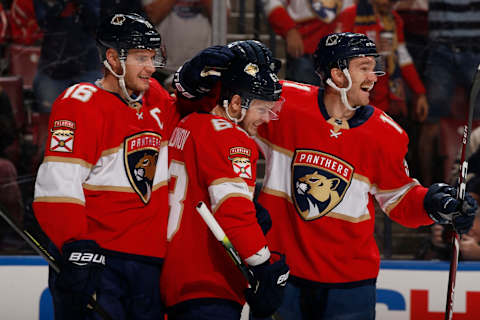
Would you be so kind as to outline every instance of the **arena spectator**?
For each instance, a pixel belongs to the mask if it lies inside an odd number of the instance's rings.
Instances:
[[[356,32],[365,34],[376,43],[385,64],[386,76],[378,78],[374,88],[371,103],[375,106],[387,112],[397,120],[408,116],[405,82],[416,95],[416,101],[413,115],[415,119],[422,121],[426,118],[428,110],[425,88],[416,70],[406,46],[403,29],[404,25],[403,20],[393,8],[394,0],[360,0],[357,4],[345,9],[339,16],[337,20],[337,28],[344,32]]]
[[[316,1],[314,7],[309,0],[263,0],[264,9],[269,22],[276,34],[280,35],[285,39],[286,45],[287,62],[286,67],[286,79],[309,84],[320,85],[321,81],[314,71],[314,64],[312,56],[317,46],[319,40],[326,34],[333,32],[335,26],[331,22],[335,19],[342,8],[342,1]]]
[[[11,42],[26,45],[32,45],[37,44],[42,40],[43,36],[42,31],[38,25],[35,14],[34,6],[32,0],[13,0],[11,7],[10,6],[9,22],[11,37]]]
[[[150,4],[146,5],[145,9],[148,15],[156,25],[168,50],[168,58],[166,67],[156,74],[157,77],[164,85],[167,89],[171,80],[171,76],[185,62],[201,50],[206,48],[212,45],[212,28],[211,24],[212,14],[212,0],[164,0],[160,1],[154,1]],[[227,8],[229,8],[229,1],[227,0]]]
[[[468,95],[474,74],[480,62],[480,47],[478,40],[480,33],[480,8],[478,0],[430,0],[428,14],[429,26],[429,51],[426,63],[424,78],[427,91],[427,97],[429,104],[429,112],[419,138],[418,151],[420,158],[420,166],[423,183],[428,185],[435,180],[434,173],[433,158],[435,149],[443,150],[445,147],[440,139],[440,119],[445,118],[452,118],[454,109],[461,109],[461,105],[452,105],[456,87],[462,87]],[[463,121],[465,112],[460,111]],[[474,117],[478,118],[479,107]]]

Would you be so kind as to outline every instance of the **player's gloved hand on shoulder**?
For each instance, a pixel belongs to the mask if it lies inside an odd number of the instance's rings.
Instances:
[[[257,286],[254,288],[250,288],[246,289],[245,294],[246,299],[250,307],[251,312],[254,317],[267,317],[272,315],[281,305],[283,301],[285,286],[287,282],[289,274],[289,268],[285,261],[285,255],[274,252],[273,251],[271,259],[275,256],[278,260],[272,263],[268,261],[260,265],[250,267],[257,282]]]
[[[221,72],[226,69],[235,55],[227,46],[216,45],[206,48],[200,52],[190,60],[185,63],[175,74],[173,82],[174,87],[185,98],[190,99],[201,98],[210,91],[221,77]]]
[[[105,266],[106,261],[105,256],[101,253],[101,249],[94,240],[80,240],[64,244],[62,248],[62,255],[63,259],[60,272],[56,278],[55,282],[55,286],[62,295],[63,300],[70,310],[80,313],[85,312],[90,299],[96,290],[98,285],[100,276]]]
[[[269,213],[267,209],[266,209],[260,204],[256,201],[254,201],[254,203],[256,211],[256,215],[257,221],[261,228],[264,235],[266,235],[271,228],[272,226],[272,221]]]
[[[478,205],[476,201],[467,193],[463,202],[456,198],[457,189],[444,183],[435,183],[429,187],[428,191],[424,199],[424,207],[431,219],[440,224],[453,224],[456,231],[460,234],[468,233],[473,223]]]

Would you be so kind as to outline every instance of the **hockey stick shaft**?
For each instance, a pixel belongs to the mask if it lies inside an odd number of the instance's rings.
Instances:
[[[3,219],[21,238],[25,240],[30,247],[41,256],[45,259],[50,266],[56,273],[60,273],[60,269],[55,259],[27,230],[21,230],[10,218],[1,208],[0,211],[0,215]],[[90,296],[89,306],[101,316],[105,320],[114,320],[97,302],[93,295],[91,298]]]
[[[458,185],[457,198],[462,202],[464,201],[466,193],[466,187],[468,168],[469,143],[471,131],[472,129],[473,115],[477,98],[480,91],[480,64],[477,68],[470,93],[469,102],[469,110],[466,124],[464,127],[464,131],[462,139],[462,144],[460,164],[460,169],[458,181]],[[454,297],[459,254],[459,242],[460,238],[453,225],[453,231],[451,248],[451,255],[446,303],[445,316],[444,320],[451,320],[453,316]]]
[[[208,227],[215,237],[223,246],[235,264],[241,272],[250,285],[254,288],[256,287],[256,282],[252,272],[249,268],[243,261],[231,242],[208,208],[204,202],[200,201],[196,207],[197,212],[199,213]]]

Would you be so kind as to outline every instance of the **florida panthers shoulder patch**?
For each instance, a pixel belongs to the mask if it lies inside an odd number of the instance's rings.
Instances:
[[[50,141],[50,151],[61,152],[69,152],[69,153],[73,152],[74,142],[74,134],[76,127],[75,122],[68,120],[55,120],[51,129],[51,133],[52,133]]]
[[[251,155],[251,150],[247,148],[243,147],[233,147],[229,149],[229,155],[228,159],[232,162],[233,170],[239,177],[248,179],[252,179],[251,163],[250,159]]]

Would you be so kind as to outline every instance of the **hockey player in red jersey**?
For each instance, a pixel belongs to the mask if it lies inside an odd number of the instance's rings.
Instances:
[[[167,145],[169,136],[179,118],[175,107],[188,101],[176,101],[151,76],[156,68],[164,65],[165,59],[159,34],[151,23],[139,15],[126,13],[109,16],[100,26],[97,37],[98,48],[106,69],[104,77],[95,83],[79,83],[65,90],[54,103],[49,124],[49,134],[44,160],[38,172],[35,189],[34,210],[39,223],[58,251],[58,258],[61,270],[58,276],[50,269],[49,285],[53,297],[56,319],[98,319],[86,305],[94,293],[99,305],[114,319],[161,319],[163,313],[158,282],[161,266],[166,249],[166,235],[168,211],[168,164]],[[224,48],[213,52],[207,52],[195,60],[190,75],[201,72],[205,63],[220,67],[228,63],[233,53]],[[209,90],[209,77],[197,77],[192,85],[194,89],[202,85],[204,93]]]
[[[408,138],[403,129],[381,110],[369,105],[369,95],[379,75],[375,69],[377,53],[375,44],[362,34],[342,33],[327,35],[321,40],[315,54],[316,71],[322,76],[325,88],[284,81],[282,95],[286,99],[279,119],[260,128],[257,141],[266,158],[266,175],[259,201],[271,214],[272,228],[268,235],[270,249],[285,252],[291,271],[283,304],[277,312],[282,319],[375,319],[375,288],[380,259],[374,236],[374,198],[391,219],[405,226],[413,228],[435,222],[454,223],[459,233],[465,233],[471,227],[477,203],[468,195],[463,207],[455,197],[456,189],[445,184],[435,184],[426,189],[408,175],[408,168],[404,159],[407,151]]]
[[[161,290],[163,299],[167,307],[169,320],[240,319],[241,310],[246,298],[254,315],[263,316],[271,315],[281,303],[288,272],[284,256],[270,251],[260,225],[257,221],[253,200],[258,152],[253,138],[259,126],[277,117],[276,113],[282,103],[280,99],[281,86],[276,75],[278,68],[278,61],[272,58],[270,50],[260,43],[252,40],[235,42],[228,46],[236,53],[236,57],[222,75],[220,101],[211,113],[194,113],[183,119],[175,129],[169,142],[170,208],[168,227],[169,244],[161,276]],[[244,261],[249,265],[258,284],[253,288],[247,289],[247,282],[194,208],[200,200],[206,203]]]

